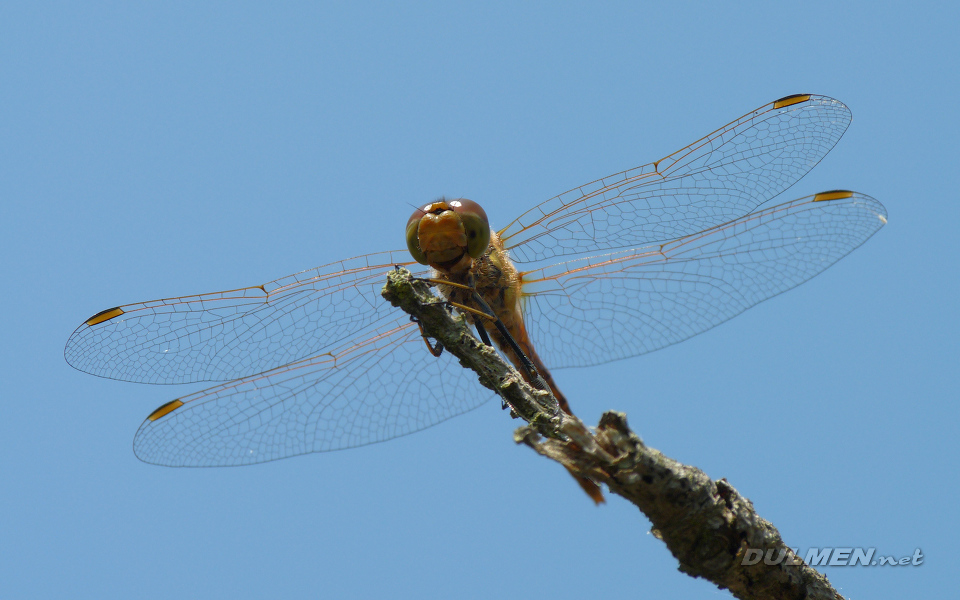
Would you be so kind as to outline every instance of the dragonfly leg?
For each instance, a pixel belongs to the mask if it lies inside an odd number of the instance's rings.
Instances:
[[[530,384],[539,390],[550,391],[552,390],[540,374],[533,362],[528,358],[502,321],[477,291],[474,282],[474,277],[471,272],[468,279],[469,285],[465,287],[471,292],[472,298],[482,311],[494,319],[494,324],[501,335],[517,356],[521,364],[521,369],[527,377]],[[478,324],[480,329],[483,324]]]
[[[484,319],[494,321],[499,320],[494,314],[492,310],[484,303],[486,312],[465,305],[450,301],[446,301],[447,306],[451,306]],[[476,298],[480,298],[474,288],[462,284],[431,278],[415,278],[419,280],[432,285],[447,285],[453,287],[457,287],[469,291]],[[493,345],[486,330],[480,322],[475,323],[478,335],[484,344],[492,347]]]
[[[476,323],[476,329],[481,340],[485,345],[492,347],[493,345],[486,330],[481,323]]]
[[[424,330],[422,325],[419,320],[412,316],[411,315],[410,320],[418,324],[423,340],[429,351],[433,356],[438,358],[442,355],[443,349],[442,341],[436,340],[436,345],[431,345],[429,336]]]
[[[549,384],[545,381],[532,361],[526,355],[502,321],[477,291],[474,282],[474,277],[472,272],[469,276],[467,285],[440,279],[426,278],[417,278],[420,280],[433,285],[443,285],[460,288],[470,292],[473,301],[479,309],[448,301],[447,304],[485,319],[492,321],[504,340],[518,358],[521,370],[530,384],[537,389],[545,391],[551,391]],[[477,323],[477,330],[485,344],[492,345],[482,323]]]

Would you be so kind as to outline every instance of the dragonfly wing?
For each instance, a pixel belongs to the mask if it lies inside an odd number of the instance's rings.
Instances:
[[[397,264],[409,265],[411,261],[407,252],[384,252],[336,262],[258,286],[222,292],[132,304],[102,312],[83,323],[69,338],[64,352],[67,362],[81,371],[108,378],[145,383],[184,383],[202,381],[224,381],[254,374],[324,352],[339,343],[353,337],[397,314],[379,294],[387,272]]]
[[[586,184],[546,201],[529,210],[499,233],[515,262],[527,263],[609,249],[630,248],[675,239],[736,219],[790,187],[819,162],[834,146],[852,121],[849,109],[837,100],[823,96],[799,95],[764,105],[686,147],[658,161]]]
[[[887,222],[885,208],[873,198],[853,192],[830,192],[760,209],[740,219],[664,244],[572,261],[522,274],[525,320],[538,353],[550,367],[586,366],[621,359],[663,348],[714,327],[762,301],[782,293],[815,276],[866,241]]]
[[[455,357],[446,352],[437,360],[427,352],[416,325],[395,315],[395,319],[359,344],[345,344],[330,353],[197,392],[164,405],[145,420],[134,438],[134,452],[144,462],[170,466],[231,466],[264,462],[301,454],[337,450],[383,441],[418,431],[480,406],[495,395],[478,383],[475,375],[458,366]]]

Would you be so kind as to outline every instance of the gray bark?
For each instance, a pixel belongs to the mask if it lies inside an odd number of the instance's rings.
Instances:
[[[829,584],[826,577],[805,563],[786,546],[775,527],[756,513],[753,504],[724,479],[713,480],[698,468],[684,465],[645,445],[628,427],[625,414],[610,411],[604,414],[593,432],[575,417],[561,412],[551,393],[533,389],[494,350],[475,339],[463,318],[452,313],[424,282],[413,279],[408,271],[400,269],[390,274],[382,296],[418,320],[424,332],[458,358],[463,366],[476,372],[482,384],[500,395],[513,413],[529,423],[515,431],[515,439],[576,473],[608,487],[611,493],[619,495],[638,507],[652,523],[654,536],[663,541],[679,563],[679,570],[693,577],[705,578],[740,599],[761,600],[835,600],[844,598]],[[765,556],[778,557],[783,552],[787,558],[774,565],[763,560],[747,565],[743,564],[748,549],[762,550]]]

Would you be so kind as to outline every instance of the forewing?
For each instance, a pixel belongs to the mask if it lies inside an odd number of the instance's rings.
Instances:
[[[306,453],[331,451],[384,441],[420,430],[478,407],[495,395],[480,385],[475,374],[460,367],[449,352],[435,359],[425,347],[418,328],[407,319],[396,318],[359,344],[348,344],[329,353],[253,376],[219,385],[168,403],[153,413],[139,428],[134,441],[134,453],[145,462],[170,466],[231,466],[263,462]]]
[[[99,313],[81,325],[69,338],[64,352],[67,362],[81,371],[108,378],[145,383],[184,383],[202,381],[225,381],[257,373],[324,352],[346,340],[365,337],[363,333],[397,314],[380,295],[386,273],[397,265],[410,265],[409,253],[399,251],[372,254],[325,265],[258,286],[222,292],[181,297],[127,305]]]
[[[686,236],[740,217],[790,187],[822,159],[838,141],[852,120],[850,110],[837,100],[823,96],[803,95],[784,98],[755,110],[682,149],[658,161],[586,184],[546,201],[527,211],[500,233],[514,261],[528,263],[603,250],[636,247]]]
[[[830,192],[760,209],[739,219],[669,243],[563,263],[522,275],[525,318],[537,352],[550,367],[586,366],[638,355],[668,346],[707,330],[735,316],[758,303],[790,289],[822,272],[868,239],[886,223],[886,209],[874,198],[853,192]]]

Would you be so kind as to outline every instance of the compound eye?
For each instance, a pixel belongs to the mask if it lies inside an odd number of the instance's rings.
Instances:
[[[406,241],[409,252],[417,262],[424,265],[429,264],[424,253],[420,248],[419,243],[418,231],[420,220],[426,213],[421,209],[416,209],[408,221],[406,228]]]
[[[460,216],[467,238],[467,254],[473,258],[478,258],[484,254],[489,244],[491,233],[487,217],[484,210],[476,202],[465,199],[459,199],[448,202],[452,209]]]

